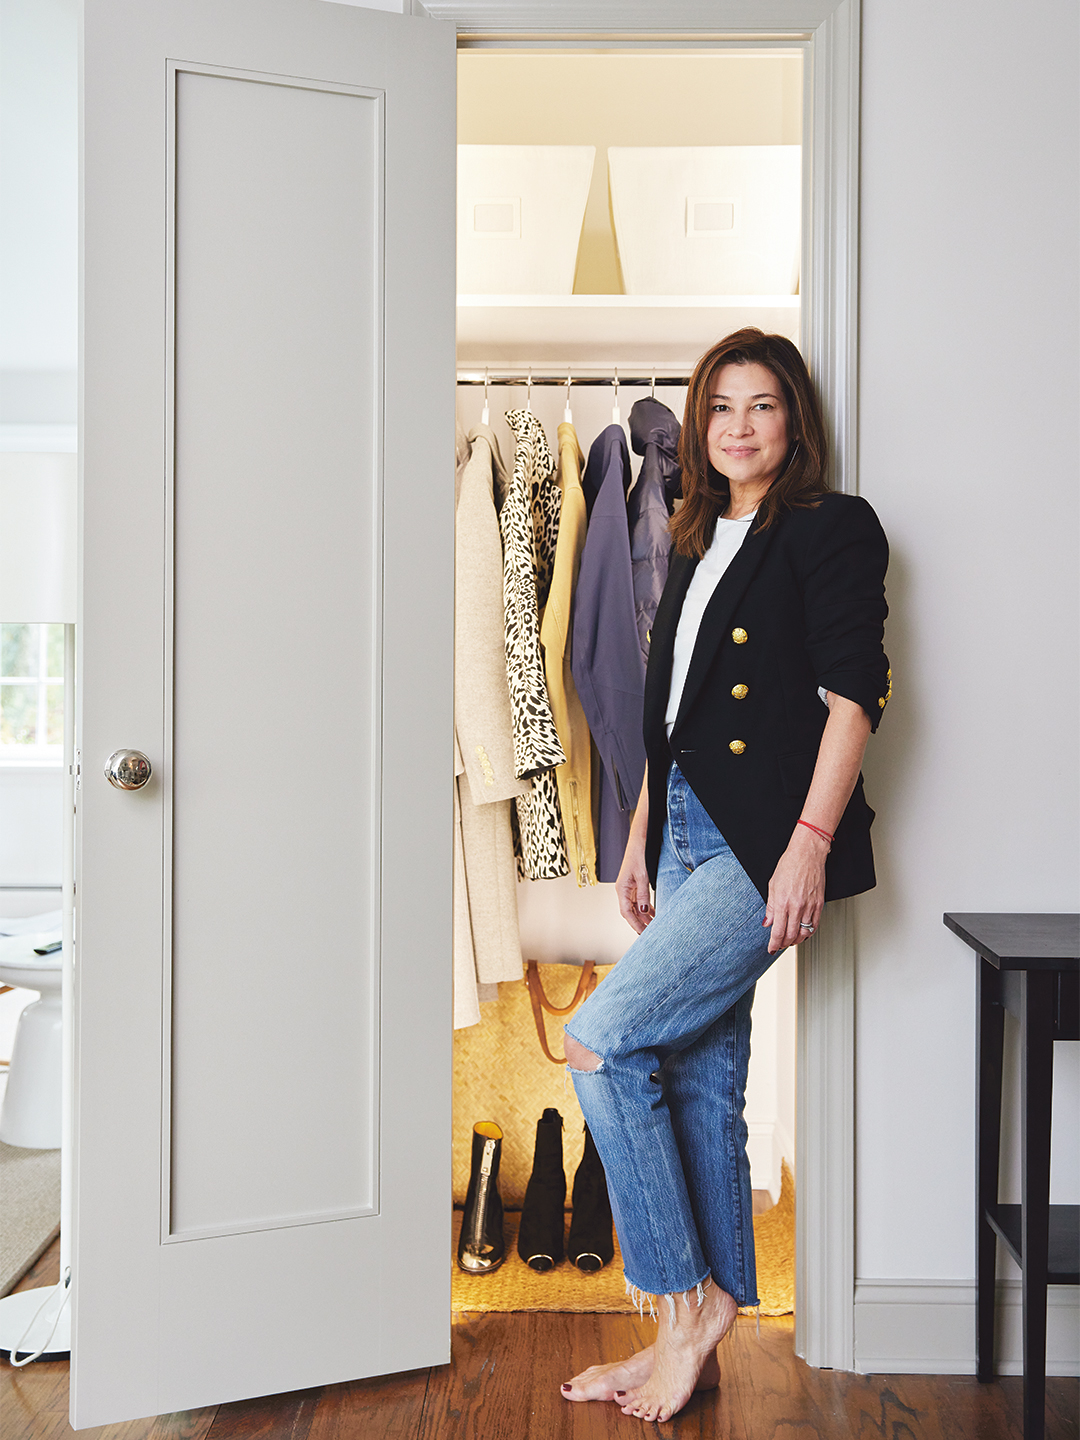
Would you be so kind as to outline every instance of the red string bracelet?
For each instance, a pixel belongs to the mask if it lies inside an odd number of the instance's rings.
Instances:
[[[828,832],[800,818],[796,823],[809,829],[825,840],[831,845],[836,837]]]

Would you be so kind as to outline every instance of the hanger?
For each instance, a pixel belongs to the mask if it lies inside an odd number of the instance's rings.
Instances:
[[[490,425],[489,391],[489,378],[488,367],[485,366],[484,385],[484,401],[481,418],[481,423],[486,426]]]
[[[621,417],[619,403],[619,382],[617,365],[614,368],[614,396],[612,414],[612,424],[621,424]]]
[[[572,423],[572,417],[570,393],[572,380],[569,368],[568,371],[566,385],[566,401],[564,413],[564,423]]]
[[[656,374],[653,372],[651,379],[650,397],[655,399]]]
[[[531,413],[532,372],[531,365],[528,372],[527,385],[526,412]]]

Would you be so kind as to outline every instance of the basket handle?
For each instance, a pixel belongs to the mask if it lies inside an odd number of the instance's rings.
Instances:
[[[575,992],[569,1004],[562,1007],[554,1006],[547,997],[539,974],[538,963],[531,960],[526,962],[525,982],[530,994],[530,1000],[540,1045],[546,1057],[555,1064],[565,1064],[565,1055],[553,1055],[548,1043],[543,1015],[544,1011],[554,1016],[565,1016],[570,1014],[593,992],[599,980],[595,973],[595,963],[591,961],[583,962]]]

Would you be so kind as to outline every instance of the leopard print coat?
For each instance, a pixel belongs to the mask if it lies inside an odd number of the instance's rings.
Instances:
[[[542,427],[530,410],[511,409],[505,417],[517,440],[513,468],[499,517],[504,556],[505,645],[510,693],[516,775],[533,780],[530,793],[515,798],[519,873],[531,879],[555,878],[570,873],[553,767],[566,763],[550,708],[539,636],[540,618],[550,587],[557,539],[561,494],[555,475],[555,462]]]

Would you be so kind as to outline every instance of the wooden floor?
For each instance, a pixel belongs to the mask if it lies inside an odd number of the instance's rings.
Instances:
[[[455,1318],[452,1365],[242,1402],[78,1432],[86,1440],[436,1440],[602,1440],[652,1434],[714,1440],[908,1440],[1022,1440],[1020,1378],[1008,1378],[984,1387],[969,1377],[870,1377],[811,1370],[793,1356],[793,1319],[762,1320],[759,1338],[753,1318],[741,1318],[720,1352],[723,1379],[719,1392],[696,1397],[671,1423],[654,1427],[622,1416],[613,1405],[569,1405],[558,1395],[560,1381],[591,1363],[617,1358],[651,1340],[651,1325],[631,1315],[512,1314]],[[18,1372],[0,1361],[0,1410],[5,1440],[61,1440],[74,1434],[67,1423],[67,1362],[35,1363]],[[1056,1378],[1048,1382],[1047,1440],[1077,1440],[1080,1382]],[[56,1283],[58,1252],[54,1245],[18,1288]]]

